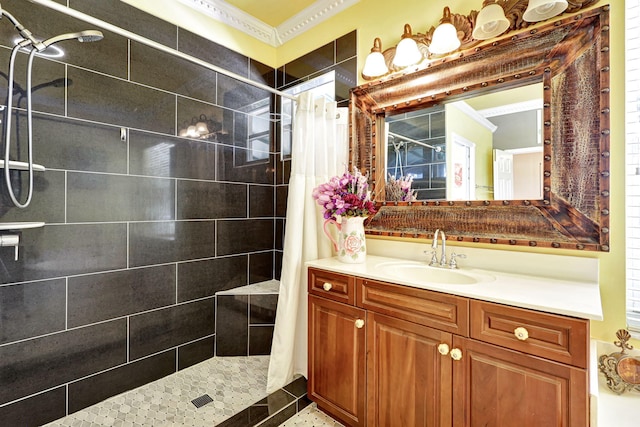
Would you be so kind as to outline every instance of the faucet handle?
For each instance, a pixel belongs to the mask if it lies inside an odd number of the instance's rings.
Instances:
[[[452,269],[456,269],[458,268],[456,260],[456,258],[466,259],[466,255],[464,254],[457,254],[454,252],[453,252],[450,257],[449,268]]]
[[[437,265],[438,263],[437,255],[437,251],[434,249],[430,251],[424,251],[425,254],[430,254],[431,257],[429,262],[429,266]]]

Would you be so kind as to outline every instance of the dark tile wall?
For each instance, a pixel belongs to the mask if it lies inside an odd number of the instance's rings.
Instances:
[[[221,326],[216,332],[216,356],[239,356],[266,355],[270,354],[275,322],[278,294],[234,294],[232,290],[216,296],[216,308],[217,324]]]
[[[60,59],[35,58],[33,71],[34,159],[48,169],[35,175],[33,203],[25,210],[11,207],[4,184],[0,184],[0,222],[45,221],[45,227],[20,231],[20,258],[14,262],[12,247],[0,247],[0,415],[3,425],[40,425],[127,390],[146,383],[214,356],[215,318],[221,331],[232,320],[215,312],[215,292],[279,277],[290,161],[280,159],[276,122],[270,125],[270,146],[263,160],[250,162],[246,142],[250,107],[263,100],[274,109],[277,103],[269,93],[152,49],[105,30],[103,41],[87,44],[68,41],[57,44],[66,54]],[[356,85],[356,33],[350,33],[276,70],[116,0],[58,0],[58,2],[262,83],[283,88],[331,70],[337,71],[337,100],[346,107],[349,88]],[[91,28],[88,24],[24,0],[4,0],[1,5],[40,38]],[[17,55],[12,158],[26,159],[26,54]],[[249,325],[248,352],[263,355],[273,332],[258,312],[249,311],[243,320],[228,329]],[[6,99],[8,61],[16,30],[3,20],[0,28],[0,100]],[[204,117],[215,132],[204,139],[185,138],[182,131]],[[26,174],[15,173],[14,190],[24,199]]]
[[[19,259],[15,262],[11,246],[0,249],[0,425],[40,425],[115,395],[215,356],[215,292],[274,278],[275,245],[275,169],[279,158],[271,133],[262,160],[248,162],[247,137],[249,107],[259,101],[274,104],[270,94],[104,30],[105,39],[95,43],[62,42],[56,45],[65,51],[63,59],[36,58],[33,69],[34,159],[48,170],[36,173],[33,203],[23,210],[11,206],[4,183],[0,184],[0,222],[45,221],[45,227],[20,231]],[[68,6],[267,85],[275,86],[276,70],[115,0],[68,0]],[[91,28],[88,24],[24,0],[4,0],[1,5],[40,38]],[[17,63],[12,157],[26,159],[26,55],[19,53]],[[2,19],[0,31],[0,99],[6,99],[8,58],[16,33],[12,26]],[[180,137],[182,129],[205,118],[213,133],[203,140]],[[12,185],[25,198],[26,173],[20,174]],[[265,334],[256,334],[257,345],[265,345]]]

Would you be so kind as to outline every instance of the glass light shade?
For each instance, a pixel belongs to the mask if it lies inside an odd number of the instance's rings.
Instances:
[[[195,126],[196,128],[196,132],[200,135],[204,135],[209,133],[209,131],[206,123],[201,121],[202,122],[197,122]]]
[[[523,15],[523,19],[528,22],[535,22],[542,21],[560,14],[569,6],[567,0],[529,0],[528,6]]]
[[[434,54],[445,54],[454,51],[460,47],[461,43],[457,35],[457,30],[453,24],[449,23],[442,23],[434,31],[431,44],[429,46],[429,51]]]
[[[496,3],[492,3],[484,7],[478,14],[476,21],[476,25],[471,36],[477,40],[486,40],[497,36],[508,30],[510,23],[506,18],[502,6]]]
[[[385,61],[384,57],[381,52],[371,52],[367,57],[362,72],[363,77],[368,78],[379,77],[389,72],[388,68]]]
[[[362,76],[365,78],[372,78],[381,76],[388,73],[388,68],[384,57],[382,53],[381,41],[380,38],[375,38],[373,47],[370,53],[365,60],[365,64],[362,71]]]
[[[393,60],[393,64],[398,67],[405,67],[419,63],[423,58],[423,56],[419,49],[415,40],[412,39],[411,28],[408,24],[405,24],[404,33],[401,40],[396,47],[395,55]]]
[[[190,125],[187,129],[187,136],[190,137],[199,137],[199,135],[197,131],[196,130],[196,126],[194,125]]]

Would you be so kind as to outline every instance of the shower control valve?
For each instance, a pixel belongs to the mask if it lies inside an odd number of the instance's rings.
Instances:
[[[19,237],[19,235],[0,235],[0,246],[4,247],[5,246],[14,246],[15,250],[15,253],[14,258],[16,262],[18,259]]]

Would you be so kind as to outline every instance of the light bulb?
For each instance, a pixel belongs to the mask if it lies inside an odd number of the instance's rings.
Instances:
[[[418,48],[417,43],[412,39],[411,27],[406,23],[404,29],[404,34],[402,35],[402,39],[396,47],[396,52],[393,60],[393,64],[398,67],[405,67],[419,63],[423,58],[422,54]]]
[[[451,22],[451,15],[449,7],[445,7],[440,24],[435,30],[433,34],[431,43],[429,46],[429,51],[434,54],[445,54],[454,51],[460,47],[461,43],[458,37],[456,27]]]
[[[365,78],[372,78],[381,76],[389,72],[384,56],[381,52],[381,42],[379,38],[374,38],[374,45],[370,53],[365,60],[365,64],[362,71],[362,76]]]
[[[478,14],[476,21],[476,26],[473,31],[472,37],[477,40],[486,40],[497,36],[503,33],[509,28],[510,24],[506,18],[502,6],[496,3],[492,3],[484,7]]]

